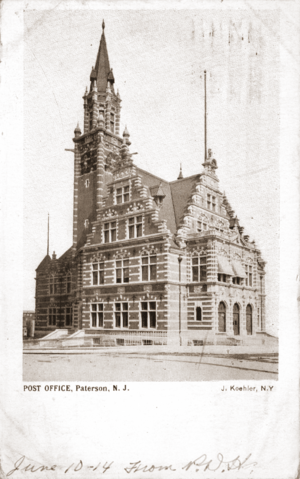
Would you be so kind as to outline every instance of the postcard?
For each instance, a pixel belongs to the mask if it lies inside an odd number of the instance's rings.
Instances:
[[[2,288],[1,408],[3,431],[1,442],[1,477],[63,477],[174,478],[193,477],[276,478],[299,477],[299,331],[297,289],[299,282],[299,50],[299,6],[292,1],[208,2],[129,2],[32,0],[1,2],[1,92]]]

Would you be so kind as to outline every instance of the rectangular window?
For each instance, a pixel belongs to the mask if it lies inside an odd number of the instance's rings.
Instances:
[[[118,328],[128,328],[128,303],[115,303],[115,327]]]
[[[239,277],[234,277],[232,278],[233,284],[236,284],[241,285],[242,283],[241,278]]]
[[[246,274],[245,285],[248,286],[252,287],[253,283],[253,275],[252,266],[249,265],[245,265],[245,270]]]
[[[129,281],[129,260],[127,259],[125,260],[117,260],[116,263],[116,283],[128,283]]]
[[[65,326],[71,326],[72,324],[72,308],[70,307],[66,307],[65,310]]]
[[[253,284],[252,281],[252,276],[253,278],[252,273],[252,266],[249,266],[249,285],[251,288]]]
[[[56,326],[58,317],[58,309],[56,308],[49,308],[48,311],[48,325],[51,326]]]
[[[150,302],[141,302],[141,327],[147,329],[152,329],[156,328],[156,302],[152,301],[148,301]]]
[[[104,226],[104,242],[106,243],[115,242],[116,240],[116,222],[113,222],[109,223],[105,223]]]
[[[60,293],[59,292],[59,281],[58,277],[54,276],[51,276],[49,280],[49,294],[51,295]]]
[[[93,285],[97,285],[104,284],[104,262],[100,262],[102,263],[93,263],[92,278],[92,283]]]
[[[119,204],[130,201],[129,200],[129,184],[128,186],[122,187],[116,189],[116,200],[117,204]]]
[[[148,255],[142,257],[142,281],[155,281],[157,277],[157,256],[155,255],[148,256]]]
[[[142,216],[139,216],[135,217],[129,218],[128,223],[128,235],[130,239],[132,238],[141,237],[142,235]]]
[[[225,282],[226,284],[227,280],[227,275],[225,274],[220,274],[219,272],[218,277],[218,281],[221,282]]]
[[[193,282],[206,281],[207,277],[206,256],[197,256],[192,258],[192,280]]]
[[[197,232],[202,232],[202,222],[201,221],[197,221]]]
[[[216,197],[212,196],[212,210],[215,211],[216,211]]]
[[[207,194],[207,208],[210,209],[211,209],[211,195],[209,194]]]
[[[104,315],[103,311],[104,307],[103,308],[103,303],[92,303],[90,312],[91,318],[91,327],[98,328],[103,328],[104,324]]]

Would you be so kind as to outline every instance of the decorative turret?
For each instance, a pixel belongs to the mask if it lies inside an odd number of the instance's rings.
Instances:
[[[158,207],[160,207],[166,195],[165,194],[162,187],[162,182],[158,185],[160,186],[152,187],[151,190],[151,194],[154,199],[154,200]]]
[[[129,139],[130,135],[126,125],[125,124],[125,128],[123,134],[123,143],[124,143],[129,146],[131,145],[131,143]]]
[[[75,137],[75,138],[79,138],[77,137],[81,136],[81,130],[79,126],[79,123],[77,123],[77,125],[74,131]]]

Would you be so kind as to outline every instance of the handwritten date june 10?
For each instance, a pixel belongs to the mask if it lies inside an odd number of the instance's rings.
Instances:
[[[243,461],[239,455],[232,460],[225,461],[223,454],[219,453],[214,459],[208,459],[207,455],[203,454],[194,460],[190,461],[179,466],[177,468],[172,465],[145,465],[141,461],[131,462],[122,469],[128,474],[133,474],[139,472],[144,472],[148,473],[162,471],[168,471],[173,472],[177,471],[204,472],[216,472],[218,469],[220,473],[252,468],[256,466],[258,462],[249,462],[251,455],[250,453]],[[14,464],[14,468],[7,473],[7,477],[18,471],[36,473],[47,471],[57,472],[59,469],[63,474],[78,472],[83,470],[93,472],[97,471],[98,473],[105,474],[108,470],[113,468],[118,469],[121,465],[114,464],[114,461],[110,462],[99,463],[95,466],[85,465],[82,460],[65,467],[61,465],[44,465],[32,460],[30,462],[25,456],[21,456]]]

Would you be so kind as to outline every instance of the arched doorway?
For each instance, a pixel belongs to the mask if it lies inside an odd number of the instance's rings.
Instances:
[[[224,303],[222,302],[219,303],[218,312],[218,328],[219,332],[226,332],[226,307]]]
[[[238,305],[239,304],[234,304],[233,309],[233,327],[234,335],[239,335],[240,333],[240,309]]]
[[[246,325],[247,335],[252,335],[252,309],[251,305],[248,304],[246,310]]]

